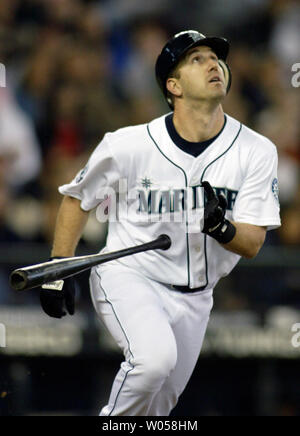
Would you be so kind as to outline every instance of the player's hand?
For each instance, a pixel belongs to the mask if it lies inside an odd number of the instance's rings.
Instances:
[[[209,234],[218,228],[221,224],[224,219],[225,214],[227,206],[227,202],[225,197],[221,194],[217,196],[208,181],[201,182],[204,189],[206,196],[206,202],[204,210],[204,226],[201,232]]]
[[[201,186],[203,187],[206,195],[206,203],[204,209],[204,224],[202,232],[212,237],[221,243],[227,243],[231,241],[235,235],[236,230],[233,224],[228,221],[225,217],[226,210],[227,206],[227,201],[224,195],[220,194],[217,196],[214,191],[209,182],[203,181]]]
[[[71,315],[75,314],[75,303],[76,287],[77,285],[75,277],[70,277],[63,280],[60,280],[46,284],[42,285],[40,292],[40,300],[41,306],[45,313],[51,317],[57,318],[61,318],[67,314],[67,311]],[[49,259],[53,260],[54,258]]]

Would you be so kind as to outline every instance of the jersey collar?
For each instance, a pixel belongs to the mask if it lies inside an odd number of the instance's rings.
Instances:
[[[152,138],[165,156],[176,165],[182,168],[187,172],[196,166],[207,165],[207,163],[216,159],[225,152],[234,140],[240,129],[240,122],[239,122],[225,113],[226,118],[226,122],[223,129],[210,145],[197,157],[192,156],[184,151],[175,144],[169,134],[165,121],[166,115],[164,115],[150,122],[148,126]]]

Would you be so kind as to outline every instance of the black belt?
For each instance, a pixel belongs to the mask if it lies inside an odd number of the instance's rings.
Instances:
[[[171,289],[172,288],[181,292],[190,292],[190,293],[204,290],[205,288],[206,290],[206,286],[202,286],[197,288],[191,288],[187,286],[183,286],[171,285]]]

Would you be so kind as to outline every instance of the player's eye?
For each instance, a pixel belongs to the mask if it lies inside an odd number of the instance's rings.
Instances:
[[[198,62],[202,61],[201,60],[201,57],[199,55],[195,55],[194,57],[193,55],[192,61],[193,63]]]

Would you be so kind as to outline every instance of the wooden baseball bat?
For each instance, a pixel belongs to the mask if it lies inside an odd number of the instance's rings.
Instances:
[[[9,282],[11,287],[16,290],[25,290],[40,286],[44,284],[72,276],[89,269],[97,265],[123,257],[150,250],[157,249],[167,250],[171,245],[171,239],[166,235],[162,234],[156,239],[146,243],[109,253],[70,257],[61,259],[57,259],[15,270],[10,274]]]

